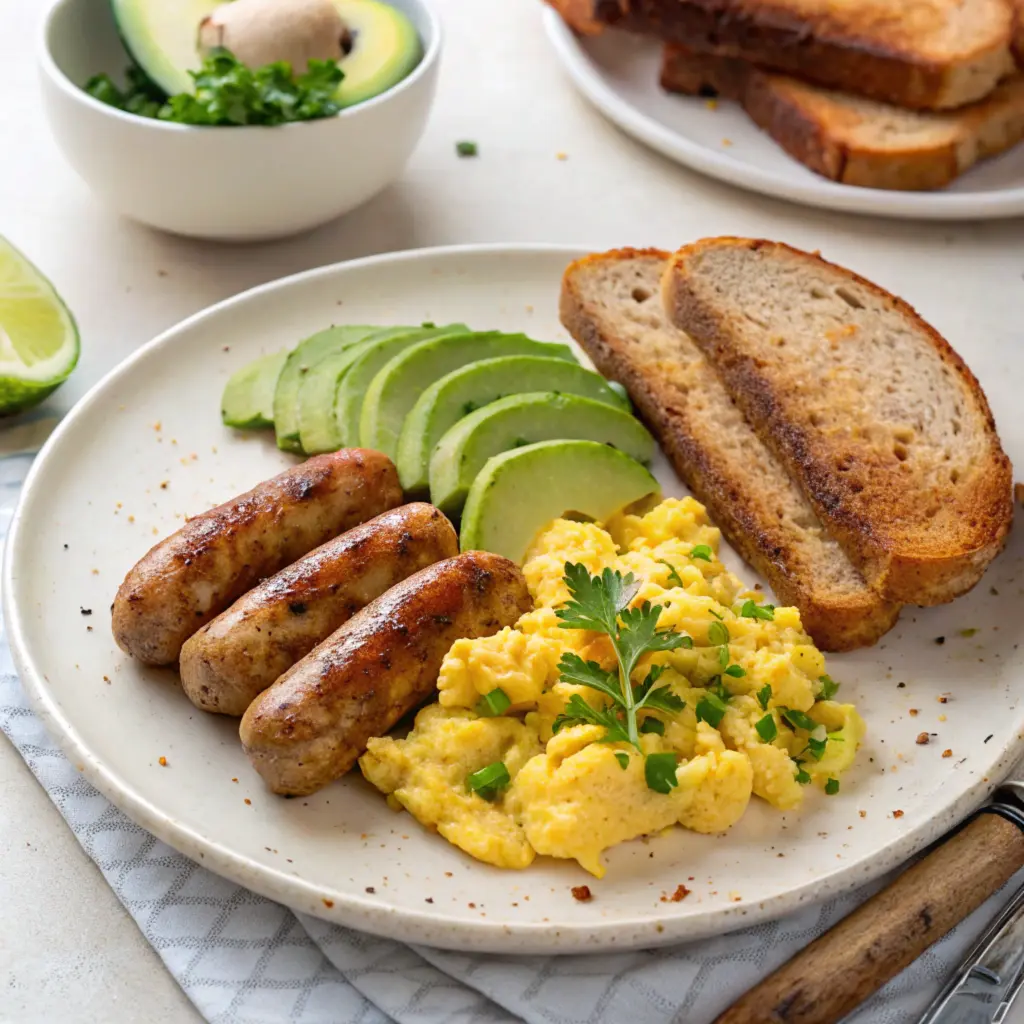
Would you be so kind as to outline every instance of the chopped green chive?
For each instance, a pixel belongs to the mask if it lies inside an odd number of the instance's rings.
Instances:
[[[769,604],[763,605],[759,605],[749,598],[742,606],[740,612],[740,616],[757,620],[774,620],[774,606]]]
[[[776,739],[778,731],[776,723],[773,715],[769,713],[756,723],[755,728],[762,741],[766,743],[770,743]]]
[[[692,559],[698,559],[710,562],[713,556],[713,553],[710,547],[706,545],[696,545],[689,554]]]
[[[664,735],[665,729],[665,725],[660,719],[653,717],[648,717],[641,723],[639,731],[644,734],[649,734]]]
[[[798,770],[795,776],[795,780],[801,785],[808,785],[811,781],[811,777],[798,762]]]
[[[736,664],[728,666],[725,670],[726,674],[734,678],[743,678],[746,674],[746,670]]]
[[[762,710],[767,710],[769,700],[772,698],[773,694],[772,688],[770,684],[766,684],[757,692],[756,696]]]
[[[827,739],[816,739],[812,736],[808,741],[807,749],[815,761],[820,761],[826,752],[827,744]]]
[[[676,755],[671,752],[649,754],[645,759],[645,778],[648,788],[663,794],[667,794],[679,784],[676,775],[677,764]]]
[[[659,559],[658,563],[668,567],[670,571],[668,575],[668,582],[673,585],[681,587],[684,586],[683,582],[676,569],[671,563],[663,559]]]
[[[456,152],[459,157],[476,157],[478,154],[478,147],[476,143],[472,141],[460,141],[456,143]]]
[[[718,650],[718,657],[720,666],[724,669],[729,665],[729,649],[727,645],[723,645]]]
[[[828,795],[834,795],[838,793],[840,788],[839,780],[831,776],[826,782],[825,787],[825,793]]]
[[[718,646],[728,644],[730,639],[730,634],[728,629],[721,621],[716,621],[709,626],[708,633],[709,642],[713,645]]]
[[[501,790],[508,786],[511,781],[507,768],[503,762],[497,761],[467,776],[467,787],[485,800],[493,800]]]
[[[713,727],[717,728],[727,709],[726,702],[714,692],[708,691],[696,706],[696,716],[698,721],[704,721]]]
[[[780,709],[783,719],[794,728],[798,729],[802,729],[808,732],[813,732],[819,726],[816,722],[803,712],[791,709]]]
[[[496,688],[485,695],[477,702],[475,710],[482,717],[499,717],[511,706],[511,701],[505,692],[500,688]]]
[[[830,676],[826,674],[819,677],[819,681],[821,684],[821,689],[818,700],[831,700],[836,694],[839,688],[839,684],[832,680]]]
[[[619,764],[621,769],[625,770],[628,768],[630,759],[628,754],[624,752],[616,752],[614,755]]]
[[[723,615],[713,609],[708,608],[709,614],[710,614],[720,621],[724,619]]]

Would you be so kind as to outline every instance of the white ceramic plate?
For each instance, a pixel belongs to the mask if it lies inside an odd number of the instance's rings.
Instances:
[[[183,696],[174,671],[144,669],[117,650],[109,631],[108,607],[124,574],[151,545],[197,513],[278,472],[290,462],[266,435],[231,432],[219,423],[219,398],[229,373],[259,354],[284,347],[332,322],[416,323],[426,319],[564,338],[556,313],[560,273],[576,252],[562,248],[467,247],[383,256],[319,270],[256,289],[196,316],[142,348],[89,393],[58,428],[32,470],[11,529],[4,575],[4,609],[16,662],[36,708],[84,775],[136,821],[200,863],[265,895],[330,920],[401,939],[476,951],[547,952],[645,946],[718,933],[821,899],[878,875],[933,839],[982,799],[1012,764],[1024,721],[1018,705],[1024,654],[1016,649],[1022,622],[1018,585],[1020,534],[972,595],[946,608],[906,614],[903,623],[875,649],[829,660],[831,672],[864,713],[870,736],[839,797],[811,792],[802,813],[782,815],[757,802],[729,835],[708,838],[677,828],[670,836],[625,844],[610,853],[607,878],[597,882],[573,864],[542,859],[526,872],[504,872],[476,862],[387,805],[356,773],[309,799],[284,800],[267,792],[239,749],[236,721],[199,712]],[[1000,409],[1011,455],[1024,456],[1024,420]],[[588,883],[596,897],[588,904],[574,901],[570,887]],[[668,492],[683,491],[664,463],[657,468]],[[662,902],[681,882],[693,891],[682,903]],[[922,730],[939,734],[927,747],[914,744]],[[725,553],[734,570],[753,576],[730,551]]]
[[[704,99],[667,94],[659,86],[660,44],[621,31],[579,39],[553,10],[544,10],[545,25],[556,54],[583,95],[622,130],[679,163],[710,176],[753,191],[816,207],[905,219],[962,220],[990,219],[1024,214],[1024,144],[970,170],[947,189],[933,192],[899,192],[842,185],[818,176],[787,155],[771,138],[759,130],[736,103],[720,102],[712,111]]]

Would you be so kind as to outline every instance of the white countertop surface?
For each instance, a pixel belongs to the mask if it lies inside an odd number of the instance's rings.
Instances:
[[[100,206],[64,162],[49,135],[38,98],[32,54],[41,3],[10,0],[0,8],[0,140],[0,231],[41,266],[71,306],[82,330],[82,360],[72,380],[48,403],[56,411],[64,411],[103,374],[145,341],[187,315],[248,287],[315,266],[382,251],[464,242],[576,242],[597,248],[627,245],[671,247],[707,234],[763,235],[815,250],[868,275],[910,301],[969,358],[973,332],[994,333],[1009,345],[1019,345],[1024,301],[1024,221],[978,225],[909,224],[826,214],[740,192],[681,169],[618,133],[577,97],[556,63],[542,34],[538,0],[436,0],[448,33],[439,96],[427,133],[402,180],[346,219],[294,240],[247,247],[202,244],[159,235],[120,219]],[[0,739],[0,1022],[124,1023],[199,1019],[12,747]],[[989,389],[1024,384],[1001,379],[998,366],[973,366]],[[457,160],[453,143],[462,138],[479,142],[479,159]],[[1024,1023],[1023,1007],[1009,1024]]]

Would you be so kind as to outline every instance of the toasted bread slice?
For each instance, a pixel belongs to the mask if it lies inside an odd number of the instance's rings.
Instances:
[[[626,250],[588,256],[570,265],[564,274],[560,307],[562,322],[603,373],[625,385],[648,426],[652,429],[679,475],[706,507],[732,544],[768,581],[780,601],[799,608],[805,629],[825,650],[847,650],[874,643],[895,624],[900,608],[871,590],[838,545],[827,535],[814,511],[778,461],[748,425],[697,345],[669,323],[660,300],[660,283],[670,255],[656,250]]]
[[[800,485],[824,524],[871,584],[890,600],[925,605],[947,602],[972,587],[1001,548],[1012,522],[1011,465],[1002,449],[985,396],[974,376],[945,340],[906,303],[847,270],[780,243],[736,238],[712,238],[684,247],[672,258],[662,286],[668,317],[698,343],[752,426]]]
[[[592,0],[592,20],[638,31],[706,53],[738,58],[830,87],[912,109],[944,109],[965,105],[987,96],[1014,68],[1014,13],[1010,0],[918,0],[910,5],[887,0],[675,0]]]
[[[882,189],[921,190],[942,188],[980,160],[998,154],[1024,139],[1024,74],[1018,73],[1003,81],[987,99],[954,111],[908,111],[884,103],[826,89],[778,73],[762,71],[742,60],[696,53],[669,43],[664,50],[661,83],[666,90],[693,95],[718,95],[739,101],[754,122],[797,160],[819,174],[845,184]]]
[[[601,33],[606,26],[594,17],[594,7],[593,0],[545,0],[555,10],[572,30],[581,35],[595,35]]]

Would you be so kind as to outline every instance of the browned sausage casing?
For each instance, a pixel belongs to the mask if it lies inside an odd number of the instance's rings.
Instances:
[[[458,541],[454,528],[440,511],[427,503],[414,503],[388,511],[320,546],[287,568],[260,583],[191,637],[181,649],[180,671],[184,690],[194,704],[204,710],[240,716],[259,694],[358,611],[400,581],[434,563],[458,554]]]
[[[394,465],[382,453],[361,449],[348,449],[311,459],[284,472],[232,500],[188,521],[183,528],[154,547],[127,575],[114,600],[112,622],[114,637],[121,649],[151,666],[176,663],[184,642],[261,579],[274,574],[326,540],[400,503],[402,495]]]
[[[274,792],[290,795],[311,794],[348,771],[365,749],[368,738],[385,734],[402,716],[433,694],[442,661],[454,640],[492,635],[532,607],[525,580],[514,562],[489,552],[469,552],[428,567],[393,588],[362,610],[291,669],[251,704],[241,721],[240,736],[253,766]]]

